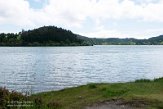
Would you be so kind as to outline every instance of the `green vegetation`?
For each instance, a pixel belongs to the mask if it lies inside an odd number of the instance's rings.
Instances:
[[[5,88],[0,88],[0,109],[8,109],[8,108],[11,109],[8,107],[8,106],[11,102],[16,101],[26,101],[28,97],[25,96],[20,93],[14,91],[10,92]],[[18,104],[15,102],[11,104],[16,105]],[[10,108],[13,109],[15,108]]]
[[[41,28],[26,31],[22,30],[22,32],[17,33],[19,34],[9,33],[8,34],[2,33],[0,35],[0,46],[87,46],[90,45],[83,40],[79,39],[78,39],[76,34],[72,33],[71,31],[60,28],[58,28],[54,26],[46,26],[42,27],[39,27]]]
[[[80,109],[93,104],[96,103],[103,102],[111,100],[120,100],[124,102],[122,103],[132,106],[141,107],[149,109],[162,109],[163,107],[163,78],[159,78],[161,79],[149,80],[143,80],[145,79],[134,81],[136,82],[122,83],[110,83],[112,84],[106,83],[96,84],[94,83],[77,87],[73,88],[64,89],[59,91],[54,91],[35,94],[29,97],[28,100],[32,100],[34,104],[33,107],[29,107],[32,109]],[[10,95],[8,91],[1,89],[0,92],[0,100],[3,101],[10,100],[15,100],[14,97],[9,97],[12,95],[16,95],[16,99],[18,95],[18,99],[19,97],[21,98],[17,100],[21,100],[22,98],[23,97],[16,93],[12,94],[10,91]],[[0,107],[4,107],[6,103],[4,102],[0,102]]]
[[[93,44],[98,45],[163,45],[163,35],[160,35],[160,36],[147,39],[141,39],[127,38],[122,39],[118,38],[110,38],[104,39],[100,38],[102,39],[94,38],[92,39],[91,44],[93,41]]]
[[[99,38],[90,38],[79,35],[73,33],[69,30],[67,30],[53,26],[46,26],[42,27],[39,27],[41,28],[26,31],[22,30],[23,31],[15,34],[13,33],[6,33],[8,34],[2,33],[0,35],[0,46],[80,46],[105,45],[163,45],[163,35],[160,35],[160,36],[147,39],[142,39],[126,38],[122,39],[118,38],[105,38],[107,39]]]

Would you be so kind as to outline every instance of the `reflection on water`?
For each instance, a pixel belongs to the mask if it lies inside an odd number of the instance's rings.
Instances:
[[[38,92],[63,89],[63,88],[68,87],[76,86],[93,82],[123,82],[132,81],[137,79],[144,78],[151,79],[163,76],[162,64],[163,60],[163,46],[92,46],[88,47],[29,47],[0,47],[0,87],[6,87],[12,90],[15,90],[23,92],[28,91],[33,93]]]

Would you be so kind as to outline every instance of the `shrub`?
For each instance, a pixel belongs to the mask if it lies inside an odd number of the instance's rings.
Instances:
[[[7,103],[9,100],[9,91],[5,88],[0,88],[0,108],[5,108],[7,104]]]
[[[91,89],[97,88],[96,84],[90,83],[92,84],[88,84],[88,87]]]
[[[154,82],[163,82],[163,78],[156,78],[158,79],[154,79]]]
[[[151,82],[151,80],[147,79],[139,79],[141,80],[136,80],[135,83],[147,82]]]
[[[11,92],[5,88],[0,88],[0,109],[6,109],[8,104],[10,104],[8,103],[12,101],[15,103],[12,105],[16,105],[16,101],[22,101],[28,98],[20,93],[13,91]]]

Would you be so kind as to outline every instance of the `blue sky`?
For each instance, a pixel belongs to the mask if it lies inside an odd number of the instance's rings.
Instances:
[[[163,0],[0,0],[0,32],[18,32],[24,29],[26,30],[36,28],[47,25],[53,25],[67,29],[79,34],[89,37],[107,38],[111,37],[128,38],[147,38],[157,36],[163,34]]]
[[[27,0],[29,3],[31,8],[37,9],[41,9],[42,8],[48,4],[48,0]]]

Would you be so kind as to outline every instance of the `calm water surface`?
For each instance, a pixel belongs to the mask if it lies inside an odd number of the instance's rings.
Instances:
[[[161,77],[163,77],[163,46],[91,46],[89,47],[0,47],[0,87],[6,87],[12,90],[16,90],[22,92],[29,91],[33,93],[52,90],[58,90],[63,88],[76,86],[94,82],[96,83],[107,82],[125,82],[132,81],[143,78],[150,79]]]

